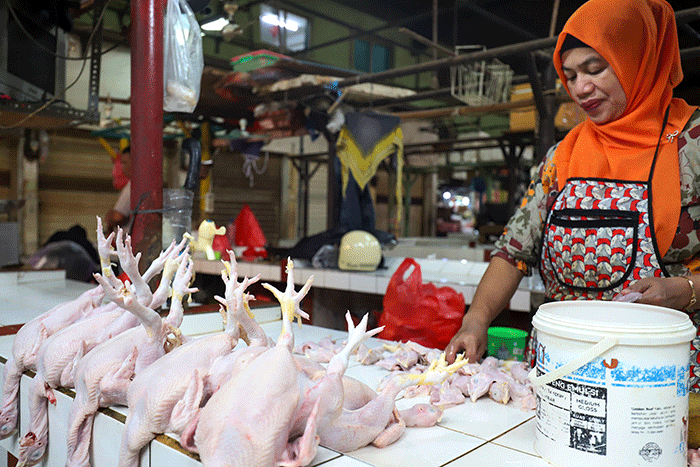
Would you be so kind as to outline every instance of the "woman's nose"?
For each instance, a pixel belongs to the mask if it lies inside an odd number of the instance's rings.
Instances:
[[[595,87],[592,81],[588,78],[582,75],[577,81],[575,86],[574,93],[579,97],[585,97],[589,95],[594,91]]]

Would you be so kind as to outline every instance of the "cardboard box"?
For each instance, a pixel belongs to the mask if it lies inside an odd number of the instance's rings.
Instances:
[[[572,101],[561,104],[555,116],[555,125],[557,129],[564,130],[568,130],[582,122],[586,119],[586,113]],[[510,116],[510,127],[511,131],[531,131],[536,129],[537,125],[537,113],[535,109],[530,109],[524,110],[516,109],[511,111]],[[528,100],[533,98],[531,87],[529,83],[525,83],[512,86],[510,101]],[[557,89],[561,88],[561,82],[557,80]]]

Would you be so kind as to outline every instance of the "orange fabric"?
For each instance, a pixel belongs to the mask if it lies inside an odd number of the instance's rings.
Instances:
[[[672,97],[673,88],[683,80],[675,17],[672,7],[665,0],[589,0],[570,17],[559,36],[553,59],[555,67],[566,88],[566,78],[562,70],[560,48],[567,34],[572,35],[596,50],[612,67],[621,84],[627,98],[627,107],[621,117],[605,124],[598,125],[587,119],[569,132],[555,152],[555,163],[560,184],[571,177],[596,177],[636,181],[647,181],[666,109],[670,105],[669,119],[664,131],[652,182],[652,215],[659,251],[662,257],[671,245],[678,223],[680,212],[680,185],[677,138],[670,142],[664,137],[669,133],[682,130],[695,109],[682,100]]]

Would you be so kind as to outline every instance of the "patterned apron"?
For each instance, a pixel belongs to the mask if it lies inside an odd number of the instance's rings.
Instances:
[[[547,299],[552,301],[586,299],[610,300],[631,283],[645,277],[669,277],[658,249],[652,222],[651,201],[651,183],[661,140],[660,135],[648,179],[644,181],[626,181],[597,178],[573,178],[568,180],[556,198],[549,212],[544,226],[540,270]],[[700,344],[700,338],[695,338],[691,344],[691,388],[700,389]],[[535,364],[531,350],[527,356],[531,358],[530,363]],[[530,342],[529,349],[537,348]],[[667,110],[664,125],[668,116]]]

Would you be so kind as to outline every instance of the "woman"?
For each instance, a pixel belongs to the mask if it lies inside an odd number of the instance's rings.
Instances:
[[[672,98],[673,88],[683,79],[674,12],[665,0],[589,0],[570,17],[560,34],[553,57],[555,67],[569,95],[589,117],[548,152],[519,209],[507,225],[460,328],[446,349],[449,362],[462,350],[473,361],[481,356],[486,346],[488,326],[508,304],[521,279],[539,267],[548,300],[599,299],[608,300],[634,292],[640,293],[639,302],[695,312],[696,292],[700,290],[700,195],[700,112],[682,100]],[[698,377],[690,383],[698,388]]]

